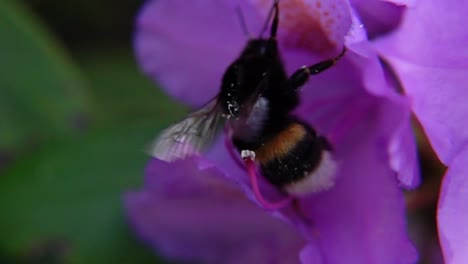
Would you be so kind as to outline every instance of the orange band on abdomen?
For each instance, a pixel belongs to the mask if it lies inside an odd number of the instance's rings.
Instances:
[[[256,150],[255,149],[256,158],[260,163],[265,164],[272,160],[276,158],[285,156],[289,152],[293,149],[300,140],[303,139],[307,132],[301,124],[297,123],[293,123],[286,129],[272,138],[268,141],[263,146]]]

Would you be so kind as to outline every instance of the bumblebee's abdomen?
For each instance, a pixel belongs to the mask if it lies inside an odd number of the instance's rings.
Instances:
[[[262,175],[274,185],[280,188],[284,188],[288,189],[289,186],[296,185],[303,181],[308,177],[313,177],[313,172],[319,168],[326,154],[329,153],[330,146],[325,138],[316,135],[312,129],[305,124],[296,122],[290,124],[287,128],[280,133],[263,144],[263,146],[256,150],[256,160],[260,162]]]

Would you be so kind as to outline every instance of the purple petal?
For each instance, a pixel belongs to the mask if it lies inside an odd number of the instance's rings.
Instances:
[[[417,0],[379,0],[385,2],[389,2],[397,5],[408,6],[410,7],[414,5]]]
[[[372,39],[379,36],[391,31],[397,27],[401,20],[405,7],[401,5],[397,5],[393,3],[387,2],[380,0],[351,0],[351,3],[357,12],[367,31],[368,36]]]
[[[414,263],[417,257],[416,253],[407,236],[405,226],[405,209],[401,191],[395,178],[393,169],[399,169],[400,181],[403,175],[412,179],[418,179],[410,170],[416,168],[415,159],[404,155],[409,152],[404,148],[397,148],[390,152],[387,148],[393,144],[394,140],[400,139],[398,127],[409,123],[409,117],[408,108],[398,102],[384,98],[372,98],[368,95],[363,94],[363,98],[349,98],[355,102],[346,106],[341,106],[342,111],[338,111],[343,118],[334,118],[340,120],[351,118],[355,115],[361,115],[360,122],[354,124],[350,130],[348,126],[338,127],[348,132],[339,145],[335,145],[336,149],[336,158],[340,163],[340,172],[336,177],[336,186],[329,191],[318,194],[304,203],[303,211],[309,218],[317,235],[319,250],[325,263],[342,263],[342,259],[346,259],[348,263]],[[399,159],[396,167],[390,168],[388,163],[389,155]],[[414,142],[410,142],[409,151],[413,151]]]
[[[359,115],[369,110],[365,108],[379,102],[386,105],[383,109],[389,113],[382,116],[381,130],[380,134],[384,137],[388,145],[389,164],[396,172],[401,184],[406,187],[413,188],[417,186],[420,180],[416,152],[416,145],[411,133],[409,105],[408,100],[397,93],[395,88],[384,78],[384,74],[376,53],[367,41],[365,33],[358,20],[353,21],[352,31],[348,34],[346,43],[348,51],[344,58],[334,67],[319,75],[313,77],[301,92],[302,103],[298,112],[314,125],[323,134],[331,136],[336,130],[345,135],[353,126],[354,120],[362,119]],[[309,64],[318,60],[312,54],[305,52],[299,53],[286,50],[284,57],[288,63],[289,69],[297,69],[300,65]]]
[[[318,242],[325,263],[343,263],[343,258],[348,263],[379,263],[383,264],[414,263],[418,257],[407,236],[405,226],[405,208],[402,194],[396,183],[393,173],[387,166],[387,161],[378,144],[379,139],[364,133],[365,139],[356,144],[353,148],[338,154],[341,161],[341,172],[334,188],[327,192],[321,193],[302,202],[302,209],[315,231],[315,238]],[[362,127],[362,132],[370,127]]]
[[[310,244],[304,248],[301,252],[300,255],[301,263],[303,264],[316,263],[316,264],[320,263],[324,263],[320,252],[318,249],[319,248],[316,244],[312,239],[312,241],[308,243]]]
[[[446,263],[468,263],[468,231],[467,227],[468,211],[468,177],[466,167],[468,163],[468,148],[466,145],[456,156],[451,163],[443,181],[438,207],[438,217],[439,235],[441,242]]]
[[[304,244],[303,240],[293,228],[280,220],[274,218],[247,200],[237,187],[227,181],[219,170],[212,168],[198,170],[198,161],[190,159],[169,164],[158,160],[152,160],[147,169],[145,188],[138,192],[127,193],[125,197],[125,205],[130,221],[140,236],[164,256],[178,260],[206,263],[299,263],[299,253]]]
[[[402,186],[406,188],[414,188],[420,185],[421,180],[417,153],[415,136],[410,122],[402,122],[395,132],[395,134],[389,146],[390,162],[392,169],[398,173],[398,178]],[[409,114],[407,118],[409,119]]]
[[[140,13],[137,23],[137,32],[135,36],[135,45],[137,58],[144,72],[159,83],[167,92],[181,102],[194,106],[200,106],[216,95],[219,89],[221,77],[228,64],[237,56],[246,40],[241,28],[234,6],[227,0],[203,0],[191,1],[169,0],[161,0],[157,1],[148,1]]]
[[[349,49],[359,55],[354,57],[353,61],[355,65],[359,67],[362,75],[364,87],[367,91],[374,95],[388,99],[387,108],[388,113],[386,118],[382,118],[382,133],[386,133],[390,132],[389,153],[390,165],[397,174],[400,184],[407,188],[414,188],[420,184],[420,178],[418,160],[416,153],[416,142],[411,128],[409,111],[410,105],[409,100],[397,94],[398,84],[393,77],[386,70],[384,73],[382,67],[376,53],[367,40],[363,27],[357,17],[353,17],[353,23],[352,30],[347,36],[347,45]]]
[[[319,258],[315,252],[321,252],[325,263],[342,263],[343,258],[349,263],[412,263],[418,258],[406,234],[404,203],[393,170],[397,171],[401,184],[413,186],[419,182],[415,152],[415,144],[410,135],[409,105],[407,100],[397,93],[386,80],[376,54],[357,26],[347,42],[348,53],[335,67],[313,78],[303,90],[301,96],[303,103],[298,111],[302,117],[309,121],[323,133],[328,134],[334,130],[343,133],[339,144],[334,144],[341,170],[336,181],[336,186],[328,192],[320,193],[304,202],[303,212],[309,216],[315,231],[305,230],[308,235],[318,232],[318,236],[311,237],[318,240],[319,247],[311,245],[303,251],[302,258]],[[313,57],[305,52],[298,57],[287,51],[285,57],[289,64],[300,65],[312,61]],[[331,98],[327,104],[322,104],[327,98]],[[293,219],[298,216],[293,214],[288,217]],[[319,105],[319,109],[314,109],[314,105]]]
[[[468,113],[468,106],[465,102],[468,64],[468,52],[466,45],[468,34],[466,27],[468,23],[468,17],[465,12],[468,8],[468,1],[459,1],[434,0],[430,1],[420,1],[407,11],[405,18],[399,30],[388,37],[376,42],[376,46],[384,57],[390,62],[401,81],[406,92],[413,100],[413,108],[440,159],[447,165],[468,139],[468,126],[466,120]]]
[[[280,25],[278,31],[278,41],[286,48],[307,50],[308,52],[323,53],[341,49],[343,42],[343,37],[348,31],[351,23],[351,19],[348,1],[344,0],[330,0],[326,1],[318,0],[286,0],[280,2]],[[271,5],[272,1],[260,0],[251,0],[261,13],[261,17],[265,17]]]

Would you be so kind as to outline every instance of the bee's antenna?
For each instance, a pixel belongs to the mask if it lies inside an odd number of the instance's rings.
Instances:
[[[266,20],[264,26],[263,25],[261,32],[260,30],[259,38],[262,38],[263,35],[267,29],[270,21],[273,15],[273,19],[270,35],[270,38],[275,38],[278,26],[279,20],[279,10],[278,3],[279,5],[279,0],[274,0],[273,6],[272,7],[269,12]]]
[[[248,30],[244,15],[243,14],[242,10],[239,5],[236,8],[236,12],[238,16],[241,26],[242,29],[245,35],[249,38],[252,36]]]
[[[270,38],[276,38],[276,35],[279,22],[279,5],[278,7],[279,0],[275,0],[274,5],[274,15],[272,24],[270,34]]]

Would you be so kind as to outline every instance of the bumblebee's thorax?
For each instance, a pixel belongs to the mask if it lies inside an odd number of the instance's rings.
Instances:
[[[287,78],[278,50],[276,40],[272,39],[252,39],[246,46],[238,59],[233,62],[227,69],[223,76],[219,98],[224,114],[231,118],[238,118],[242,115],[246,115],[244,112],[250,111],[253,105],[256,104],[260,96],[267,97],[262,93],[266,90],[270,91],[275,90],[283,84]]]

